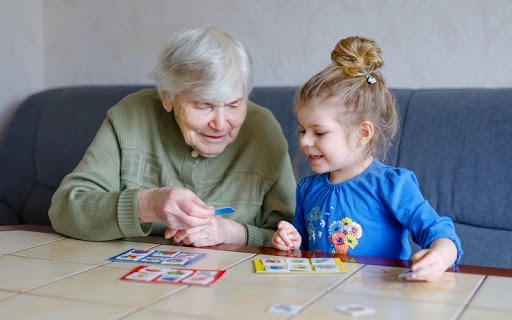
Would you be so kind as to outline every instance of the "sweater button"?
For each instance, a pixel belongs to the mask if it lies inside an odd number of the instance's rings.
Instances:
[[[198,152],[195,150],[194,149],[191,153],[191,155],[193,158],[197,158],[198,156]]]

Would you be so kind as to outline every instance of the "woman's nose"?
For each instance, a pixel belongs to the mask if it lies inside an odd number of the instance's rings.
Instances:
[[[229,125],[226,116],[224,112],[224,107],[219,107],[221,108],[215,108],[215,112],[214,117],[209,123],[210,127],[219,131],[225,130]]]

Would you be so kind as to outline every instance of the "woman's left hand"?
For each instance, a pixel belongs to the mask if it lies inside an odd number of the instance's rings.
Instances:
[[[180,243],[197,247],[214,246],[223,243],[227,243],[244,244],[246,235],[244,226],[236,222],[217,216],[212,216],[208,224],[177,231],[173,238],[176,243]]]

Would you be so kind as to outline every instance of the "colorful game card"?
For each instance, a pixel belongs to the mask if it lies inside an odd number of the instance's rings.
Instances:
[[[347,272],[345,267],[339,258],[267,258],[265,259],[254,259],[255,270],[258,273],[334,273]]]
[[[157,266],[149,266],[141,265],[132,270],[121,278],[120,280],[145,282],[164,283],[209,286],[216,282],[225,272],[225,270],[208,270],[186,269],[180,269],[168,268]]]
[[[335,265],[335,259],[333,258],[311,258],[311,263],[316,266],[319,265]]]
[[[135,249],[130,249],[107,260],[121,262],[140,262],[170,266],[189,266],[201,259],[202,259],[207,255],[204,253],[197,253],[174,251],[145,250]]]
[[[261,262],[264,266],[286,266],[287,264],[285,260],[280,258],[270,258],[266,259],[262,259]]]

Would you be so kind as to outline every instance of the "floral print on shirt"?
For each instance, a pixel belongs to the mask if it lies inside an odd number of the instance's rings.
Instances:
[[[327,227],[328,236],[327,237],[331,244],[333,254],[347,254],[349,249],[354,249],[358,244],[358,239],[362,238],[363,232],[361,225],[349,218],[345,216],[342,220],[331,222]],[[308,215],[307,220],[309,220],[308,229],[309,238],[316,242],[316,237],[321,238],[323,232],[322,230],[316,231],[314,222],[320,220],[320,224],[319,225],[321,229],[325,229],[326,223],[322,218],[319,207],[315,207]],[[330,213],[326,212],[326,220]]]

